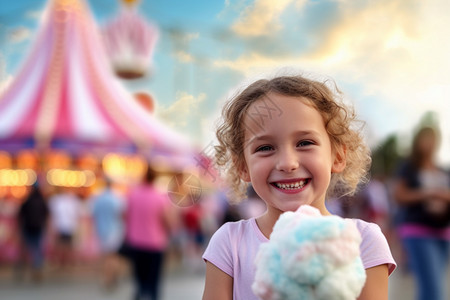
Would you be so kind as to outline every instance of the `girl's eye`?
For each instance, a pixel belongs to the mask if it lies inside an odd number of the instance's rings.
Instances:
[[[263,146],[261,146],[256,149],[255,152],[262,152],[269,151],[273,149],[271,146],[265,145]]]
[[[297,147],[305,147],[311,145],[315,144],[314,143],[314,142],[307,140],[303,140],[305,141],[300,141],[297,145]]]

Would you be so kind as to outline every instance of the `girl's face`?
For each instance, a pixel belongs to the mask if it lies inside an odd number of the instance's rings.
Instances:
[[[266,203],[269,210],[282,211],[295,211],[300,205],[307,204],[316,207],[326,214],[325,197],[332,173],[342,171],[345,166],[345,159],[337,159],[331,146],[329,137],[326,131],[323,119],[319,112],[309,104],[305,98],[280,95],[275,93],[270,93],[267,97],[256,101],[250,106],[244,119],[245,131],[244,152],[245,164],[240,173],[243,180],[251,182],[255,190]]]

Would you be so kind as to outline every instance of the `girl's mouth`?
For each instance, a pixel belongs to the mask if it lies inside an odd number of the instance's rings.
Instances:
[[[306,178],[304,179],[300,179],[285,181],[274,182],[270,183],[273,186],[279,190],[283,192],[298,192],[302,190],[308,185],[311,180],[310,178]]]

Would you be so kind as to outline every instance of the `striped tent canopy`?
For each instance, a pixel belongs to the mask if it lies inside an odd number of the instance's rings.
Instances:
[[[23,67],[7,90],[0,98],[0,149],[12,152],[26,148],[44,149],[53,148],[62,148],[72,152],[89,149],[103,151],[144,151],[151,154],[185,158],[192,157],[193,149],[187,140],[158,121],[154,116],[144,109],[122,85],[114,75],[106,56],[98,29],[84,0],[50,0],[37,38]]]

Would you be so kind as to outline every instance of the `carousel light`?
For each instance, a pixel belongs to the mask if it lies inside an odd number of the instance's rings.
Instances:
[[[110,153],[103,158],[102,164],[104,173],[109,177],[114,179],[118,181],[130,181],[132,182],[140,179],[147,170],[147,166],[146,161],[142,156],[138,155],[134,155],[128,156],[117,154]]]
[[[37,178],[36,174],[33,170],[29,169],[0,169],[0,186],[8,186],[15,187],[26,186],[30,186],[35,183]]]
[[[71,163],[71,158],[69,154],[63,151],[53,151],[49,153],[48,152],[46,159],[45,159],[47,167],[50,169],[54,168],[67,169],[70,167]]]
[[[10,192],[12,196],[16,199],[20,199],[24,197],[27,193],[27,188],[24,186],[14,186],[10,188]]]
[[[77,168],[87,170],[85,169],[94,171],[97,170],[98,166],[98,160],[96,156],[88,154],[85,154],[79,158],[77,164]]]
[[[74,187],[88,187],[92,186],[95,182],[95,175],[92,171],[88,170],[78,170],[56,169],[52,169],[47,172],[47,182],[51,185],[55,186]]]
[[[1,186],[0,184],[0,198],[5,198],[5,195],[6,197],[8,191],[8,187],[4,186]]]
[[[0,151],[0,168],[4,169],[11,168],[12,164],[12,159],[11,155],[7,152],[3,151]]]
[[[17,155],[17,167],[21,169],[37,169],[38,167],[38,163],[39,161],[37,153],[33,150],[22,150],[24,151],[20,151]]]

